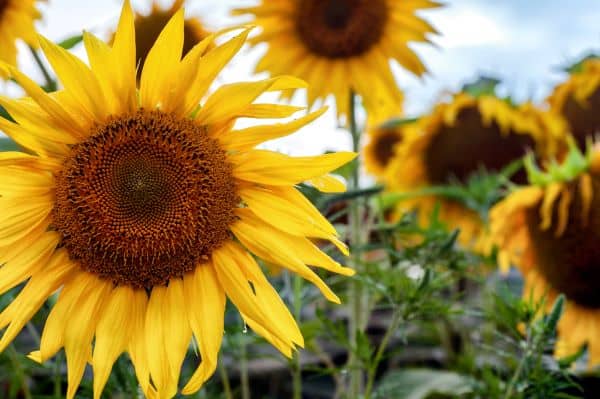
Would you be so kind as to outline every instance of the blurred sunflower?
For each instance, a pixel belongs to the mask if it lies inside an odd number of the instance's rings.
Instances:
[[[536,113],[529,107],[524,111],[504,100],[488,94],[476,96],[463,92],[454,96],[451,102],[438,104],[430,115],[419,118],[413,134],[407,135],[396,149],[396,155],[390,163],[385,180],[389,189],[395,191],[411,191],[433,186],[446,185],[454,182],[467,183],[470,177],[480,171],[497,172],[524,155],[528,149],[534,149],[545,157],[557,148],[558,132],[550,134],[547,129],[553,125],[548,114]],[[461,228],[460,241],[469,247],[481,245],[483,222],[480,215],[454,199],[432,195],[401,201],[398,205],[398,214],[417,207],[422,218],[428,218],[435,207],[440,203],[439,218],[451,228]],[[525,172],[519,172],[511,178],[516,182],[524,182]]]
[[[172,17],[184,4],[185,0],[174,0],[172,6],[167,9],[163,9],[156,0],[153,0],[151,12],[145,15],[136,12],[135,17],[136,45],[136,54],[141,66],[143,65],[148,54],[155,42],[161,32]],[[198,18],[186,18],[184,22],[184,34],[183,55],[185,55],[198,43],[211,34],[206,30],[201,22]],[[138,80],[141,73],[141,68],[138,72]]]
[[[391,120],[385,123],[377,125],[368,130],[366,136],[367,142],[363,149],[364,164],[367,171],[378,179],[382,179],[385,175],[385,172],[391,160],[394,158],[396,146],[400,144],[403,138],[405,130],[409,129],[413,121],[401,120]]]
[[[596,57],[592,57],[577,64],[571,68],[571,73],[569,79],[556,87],[548,100],[552,110],[565,118],[570,128],[571,133],[575,138],[581,149],[585,148],[586,139],[600,133],[600,58]]]
[[[37,47],[38,42],[34,25],[35,20],[39,19],[42,16],[35,6],[36,0],[0,0],[0,61],[6,62],[12,65],[16,65],[17,61],[17,56],[16,39],[23,39],[29,46]]]
[[[58,45],[40,37],[41,47],[65,89],[49,95],[14,67],[1,65],[25,90],[30,97],[17,100],[0,97],[0,102],[18,123],[0,119],[0,129],[32,153],[0,152],[0,294],[26,281],[18,296],[0,314],[0,350],[4,350],[51,294],[61,290],[45,324],[39,349],[30,358],[43,362],[64,347],[68,368],[67,398],[73,398],[89,360],[94,370],[94,398],[99,398],[114,362],[122,352],[129,352],[142,390],[148,397],[169,398],[176,394],[181,365],[194,335],[202,358],[199,366],[183,390],[186,394],[198,390],[215,369],[221,341],[226,297],[237,307],[246,323],[288,357],[304,339],[286,306],[264,276],[252,254],[290,270],[313,282],[331,302],[340,300],[307,264],[346,275],[354,274],[319,250],[308,237],[329,240],[347,253],[331,225],[293,185],[308,180],[321,190],[340,191],[345,187],[327,173],[356,157],[352,152],[295,158],[253,147],[263,141],[287,135],[321,115],[324,109],[284,123],[231,130],[236,118],[278,118],[293,115],[299,107],[253,102],[264,92],[301,88],[306,84],[296,78],[284,77],[221,86],[199,106],[209,84],[246,41],[248,30],[203,55],[212,37],[194,46],[182,60],[184,11],[176,11],[147,56],[137,92],[134,17],[126,0],[112,47],[85,31],[84,41],[91,68]]]
[[[538,171],[533,174],[529,185],[515,191],[493,208],[490,214],[492,240],[498,245],[500,268],[505,271],[512,265],[518,266],[525,279],[523,297],[537,302],[544,300],[549,310],[558,294],[563,293],[568,300],[558,326],[558,337],[555,353],[559,358],[577,352],[583,344],[588,344],[589,365],[600,363],[600,344],[597,333],[600,326],[600,292],[597,285],[600,280],[600,247],[597,240],[600,235],[600,152],[597,148],[585,157],[573,145],[570,154],[561,166],[554,166],[545,174]]]
[[[309,84],[308,94],[309,104],[333,94],[336,100],[338,115],[347,115],[351,90],[360,95],[371,120],[379,121],[400,113],[403,98],[390,68],[390,60],[396,60],[402,66],[420,77],[426,70],[425,66],[408,46],[408,42],[429,42],[428,35],[437,33],[433,27],[414,13],[421,9],[440,7],[440,3],[430,0],[263,0],[258,6],[234,10],[235,14],[252,14],[255,18],[254,23],[262,28],[262,32],[249,41],[254,45],[265,41],[270,46],[256,68],[258,72],[268,71],[274,74],[290,73],[306,80]]]

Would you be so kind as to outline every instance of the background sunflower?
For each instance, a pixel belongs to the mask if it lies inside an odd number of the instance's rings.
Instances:
[[[402,192],[420,190],[454,183],[467,184],[471,178],[482,172],[498,172],[520,158],[529,150],[534,150],[546,159],[561,147],[558,143],[565,140],[565,132],[556,129],[552,115],[536,110],[529,105],[521,107],[488,93],[470,94],[467,90],[453,96],[450,102],[439,103],[430,114],[419,118],[413,134],[405,138],[396,149],[396,155],[389,164],[385,180],[390,190]],[[439,216],[451,229],[458,228],[462,231],[459,238],[466,245],[478,247],[483,236],[484,224],[481,214],[454,199],[450,196],[424,194],[399,202],[397,213],[401,214],[407,210],[418,208],[421,216],[427,219],[439,202]],[[519,170],[511,178],[512,182],[522,183],[525,179],[525,171]]]
[[[500,265],[506,272],[511,265],[516,265],[524,276],[523,296],[525,300],[543,303],[546,309],[550,309],[557,296],[561,293],[565,294],[567,301],[564,312],[558,324],[558,339],[555,349],[555,355],[560,358],[575,354],[587,344],[588,362],[591,367],[600,363],[600,345],[597,332],[600,327],[600,298],[598,294],[598,284],[600,273],[597,262],[600,257],[597,240],[600,235],[600,220],[598,212],[600,197],[600,153],[597,148],[584,158],[575,148],[562,166],[554,165],[549,172],[538,172],[530,175],[533,181],[527,186],[514,191],[491,210],[491,229],[493,241],[498,245]]]
[[[401,113],[403,96],[391,71],[390,61],[395,60],[404,68],[420,77],[427,69],[408,46],[408,42],[429,42],[428,36],[437,32],[430,24],[415,14],[418,10],[439,7],[439,3],[429,0],[399,2],[392,0],[355,0],[349,1],[331,0],[287,1],[263,0],[257,6],[235,10],[236,15],[250,14],[254,16],[252,23],[260,26],[261,32],[249,41],[254,45],[264,42],[268,43],[268,50],[256,67],[257,72],[267,71],[276,75],[283,71],[301,77],[309,83],[308,100],[311,105],[331,94],[335,97],[338,115],[347,116],[351,91],[356,92],[361,98],[368,115],[372,121],[379,121]]]
[[[0,2],[0,60],[8,63],[12,65],[16,65],[17,59],[17,52],[16,41],[20,39],[24,41],[30,46],[37,47],[37,40],[34,22],[42,16],[36,7],[37,0],[4,0]]]
[[[593,139],[600,131],[600,88],[600,57],[590,56],[574,65],[568,69],[570,74],[567,80],[556,87],[548,100],[552,110],[565,118],[571,133],[575,138],[581,149],[585,149],[586,139]]]

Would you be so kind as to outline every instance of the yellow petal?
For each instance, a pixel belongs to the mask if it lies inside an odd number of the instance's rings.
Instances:
[[[112,49],[115,62],[113,71],[114,75],[115,87],[116,92],[121,96],[123,103],[126,107],[125,111],[132,111],[137,108],[136,91],[136,50],[134,18],[129,0],[125,0],[123,6]]]
[[[5,197],[29,197],[42,196],[48,194],[54,186],[54,179],[49,173],[25,168],[9,167],[0,167],[0,196]]]
[[[302,346],[304,342],[301,334],[295,322],[277,294],[267,281],[253,258],[237,244],[229,242],[213,253],[213,260],[217,276],[227,295],[241,312],[257,322],[266,330],[280,339],[292,348],[296,345]]]
[[[0,213],[0,246],[7,246],[17,241],[26,235],[42,223],[48,223],[48,217],[53,207],[53,203],[50,197],[35,197],[29,201],[25,202],[18,198],[0,198],[0,209],[3,209]]]
[[[113,364],[121,353],[126,350],[131,339],[131,333],[137,327],[135,322],[139,312],[145,310],[146,293],[142,290],[136,290],[126,286],[121,286],[114,289],[100,312],[98,324],[96,328],[95,341],[92,362],[94,374],[93,389],[95,399],[100,399],[102,391],[109,377]]]
[[[183,9],[180,10],[174,14],[159,36],[149,52],[143,67],[140,84],[140,90],[141,106],[148,109],[161,108],[164,99],[169,98],[173,85],[175,74],[182,56],[184,20]]]
[[[200,365],[182,391],[185,395],[195,393],[214,372],[217,366],[218,356],[223,335],[225,306],[226,301],[225,293],[219,283],[213,266],[209,264],[201,264],[191,273],[184,277],[184,290],[186,306],[191,327],[199,347],[202,359]]]
[[[54,255],[45,268],[43,273],[37,273],[31,278],[20,293],[0,315],[0,329],[8,325],[0,342],[0,352],[2,352],[20,331],[23,327],[39,309],[49,296],[61,286],[64,282],[78,267],[68,259],[68,255],[66,250],[59,250]]]
[[[346,186],[344,182],[332,175],[324,175],[319,177],[311,179],[308,182],[312,184],[315,188],[322,192],[329,193],[340,193],[346,191]]]
[[[68,385],[66,398],[70,399],[74,397],[83,375],[88,360],[92,358],[92,350],[91,346],[98,319],[99,311],[113,286],[111,281],[99,279],[96,275],[85,273],[85,278],[79,282],[84,288],[81,293],[73,292],[72,297],[65,296],[63,300],[72,302],[68,314],[68,321],[64,328],[64,343],[67,365],[67,375]]]
[[[244,129],[231,131],[226,134],[218,136],[217,137],[224,147],[230,150],[234,150],[241,151],[248,150],[263,142],[274,139],[286,136],[296,131],[302,127],[313,121],[327,111],[327,108],[321,108],[321,109],[290,122],[270,125],[256,126]]]
[[[73,55],[63,48],[41,36],[39,36],[41,47],[55,72],[65,88],[65,93],[72,97],[74,101],[79,106],[80,116],[85,116],[91,126],[92,122],[103,121],[108,114],[105,106],[106,102],[103,91],[98,81],[92,72],[80,59]]]
[[[148,305],[145,324],[146,339],[145,340],[150,374],[159,397],[171,397],[175,395],[181,366],[191,339],[191,330],[186,315],[186,311],[183,296],[183,285],[181,279],[174,279],[169,282],[169,287],[159,286],[153,288]]]
[[[240,218],[231,228],[234,234],[246,248],[264,260],[280,265],[300,275],[317,286],[326,298],[335,303],[340,303],[339,299],[323,281],[320,277],[309,268],[288,245],[294,238],[290,239],[285,233],[278,231],[263,223],[257,220],[255,216],[247,209],[240,209],[237,213]]]
[[[25,250],[19,251],[18,255],[12,257],[9,255],[8,259],[0,260],[0,264],[4,263],[0,268],[0,293],[4,293],[29,277],[46,264],[52,255],[60,239],[60,235],[55,232],[47,232],[33,242],[23,243],[29,247]]]
[[[197,108],[198,104],[217,75],[223,68],[240,49],[245,42],[250,30],[244,30],[238,35],[220,46],[213,49],[200,59],[197,65],[198,72],[193,80],[189,85],[189,89],[185,96],[185,101],[184,114],[189,115]]]
[[[293,185],[322,176],[354,159],[357,154],[350,152],[342,152],[306,157],[291,157],[275,152],[264,150],[255,150],[244,153],[233,155],[229,158],[234,164],[234,175],[239,179],[263,184],[276,185]]]
[[[210,96],[197,114],[196,119],[201,124],[208,125],[232,118],[243,114],[246,109],[262,94],[268,91],[282,90],[288,88],[305,87],[306,83],[299,79],[288,76],[279,77],[253,82],[246,82],[223,85]]]

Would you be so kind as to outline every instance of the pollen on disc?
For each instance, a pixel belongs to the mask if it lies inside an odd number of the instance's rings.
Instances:
[[[56,201],[53,213],[53,227],[62,234],[62,244],[83,269],[120,284],[144,288],[167,283],[170,278],[178,277],[208,259],[212,252],[229,238],[229,225],[235,220],[234,211],[239,203],[232,171],[225,152],[216,141],[208,136],[205,128],[192,121],[157,111],[152,112],[141,110],[134,114],[111,119],[105,124],[96,126],[88,139],[73,146],[56,181]]]

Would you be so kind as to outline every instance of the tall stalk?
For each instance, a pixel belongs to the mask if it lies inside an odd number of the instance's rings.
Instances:
[[[353,399],[358,397],[362,394],[364,383],[364,374],[358,357],[356,351],[358,344],[358,333],[362,329],[364,313],[362,295],[362,288],[359,281],[356,279],[351,282],[348,299],[350,311],[348,324],[349,332],[350,351],[347,365],[350,379],[348,389],[348,397]],[[361,256],[358,249],[361,243],[361,202],[360,198],[354,198],[349,205],[349,224],[350,230],[349,239],[351,251],[351,264],[359,274],[361,270]],[[358,153],[360,150],[360,132],[357,125],[356,116],[355,94],[351,91],[348,113],[348,127],[352,140],[352,150]],[[359,163],[356,159],[353,164],[352,173],[349,180],[349,191],[355,191],[359,189],[360,185],[359,178]]]
[[[301,356],[301,352],[296,351],[293,361],[292,374],[293,372],[293,399],[302,399],[302,379]],[[301,322],[302,296],[303,281],[301,276],[295,275],[293,277],[293,297],[294,317],[299,325]]]
[[[248,361],[247,342],[247,338],[246,334],[247,330],[246,324],[244,323],[243,335],[240,344],[241,345],[240,352],[240,375],[241,393],[242,399],[250,399],[251,395],[250,396],[249,378]]]

